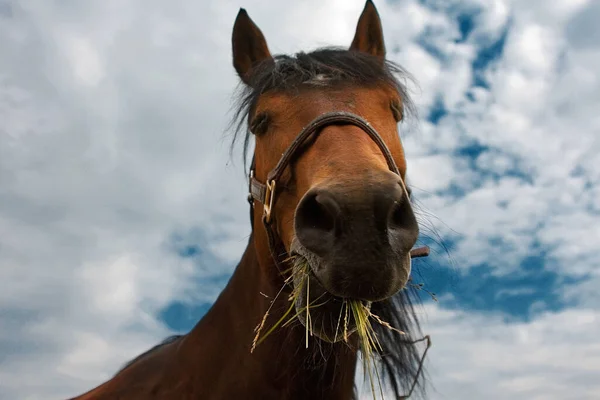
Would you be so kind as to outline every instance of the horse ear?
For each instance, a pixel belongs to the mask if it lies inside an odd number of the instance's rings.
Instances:
[[[381,22],[377,9],[371,0],[367,0],[366,4],[360,17],[357,26],[355,35],[349,50],[361,51],[370,54],[379,58],[383,61],[386,53]]]
[[[234,24],[232,37],[233,59],[233,64],[239,76],[245,84],[249,84],[249,74],[252,68],[262,61],[272,58],[265,39],[261,31],[249,17],[245,9],[240,8]]]

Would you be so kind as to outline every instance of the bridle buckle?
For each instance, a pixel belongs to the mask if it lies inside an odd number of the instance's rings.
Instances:
[[[264,214],[265,222],[270,223],[271,221],[271,215],[274,198],[275,196],[276,182],[273,178],[273,180],[267,182],[266,187],[265,193],[264,208]]]

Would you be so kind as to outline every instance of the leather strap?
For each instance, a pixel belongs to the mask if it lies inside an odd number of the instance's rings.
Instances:
[[[349,124],[357,126],[370,136],[372,140],[376,143],[382,152],[391,171],[399,175],[399,171],[391,154],[385,143],[378,133],[368,122],[358,115],[346,112],[331,112],[323,114],[315,119],[300,132],[283,154],[275,168],[271,170],[267,177],[267,183],[277,181],[281,176],[300,146],[311,136],[325,126],[336,124]],[[265,199],[267,192],[267,185],[260,182],[255,178],[251,171],[250,184],[250,193],[254,199],[263,204],[270,199]]]

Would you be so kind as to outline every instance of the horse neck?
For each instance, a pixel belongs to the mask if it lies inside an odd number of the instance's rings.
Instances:
[[[298,322],[275,330],[251,352],[256,327],[261,321],[283,284],[281,278],[266,277],[261,271],[258,253],[252,236],[244,254],[228,284],[206,315],[186,337],[183,344],[187,348],[184,352],[205,365],[198,365],[197,372],[204,375],[202,379],[214,386],[212,393],[223,393],[224,397],[233,395],[241,388],[247,393],[265,393],[262,398],[303,399],[349,399],[353,397],[356,353],[343,344],[328,344],[310,336],[307,349],[305,328]],[[262,331],[263,335],[289,308],[288,294],[284,290],[277,298],[270,310]],[[239,386],[231,383],[232,376]],[[213,376],[208,380],[207,373]]]

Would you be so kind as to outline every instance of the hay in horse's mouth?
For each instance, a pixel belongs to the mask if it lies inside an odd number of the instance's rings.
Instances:
[[[278,320],[261,335],[271,308],[270,306],[259,325],[255,328],[256,334],[252,346],[252,350],[263,341],[278,327],[285,327],[295,322],[299,322],[306,330],[306,346],[308,347],[309,336],[314,336],[326,342],[334,343],[343,340],[348,343],[348,337],[357,330],[349,305],[350,300],[337,297],[328,292],[318,281],[314,275],[306,258],[294,253],[289,259],[292,263],[291,274],[286,280],[284,285],[271,304],[272,306],[285,287],[292,288],[291,292],[288,298],[289,306],[282,317]],[[323,323],[327,318],[330,323],[336,315],[336,321],[335,332],[331,332],[333,325],[328,333],[323,327]],[[315,321],[320,321],[322,325],[318,325]]]
[[[293,275],[294,292],[290,298],[293,299],[298,319],[312,335],[316,336],[325,341],[334,343],[342,340],[347,343],[350,335],[357,331],[360,343],[370,336],[376,340],[371,324],[371,319],[389,329],[404,333],[392,327],[371,311],[371,302],[357,299],[337,297],[326,290],[313,273],[308,261],[300,255],[295,254],[294,259]],[[311,313],[320,312],[326,316],[335,317],[330,321],[335,323],[329,326],[329,330],[334,330],[333,335],[325,329],[327,328],[322,321],[321,326],[312,323]]]
[[[309,336],[315,336],[324,341],[334,343],[341,341],[350,346],[349,337],[356,332],[358,344],[362,355],[364,369],[370,380],[372,393],[375,399],[375,383],[377,383],[383,397],[381,381],[375,363],[375,357],[383,350],[371,323],[373,320],[388,329],[403,333],[371,312],[371,303],[361,300],[336,297],[327,291],[318,281],[314,275],[307,259],[296,253],[290,259],[293,265],[291,274],[284,286],[291,284],[293,288],[292,292],[288,299],[291,304],[282,317],[261,336],[262,331],[270,311],[270,307],[255,330],[256,334],[252,345],[251,352],[277,328],[287,326],[297,320],[306,328],[306,347],[309,343]],[[315,325],[313,317],[315,313],[321,313],[321,325]],[[329,332],[323,323],[329,318]],[[335,326],[331,317],[337,315]],[[272,306],[276,299],[272,299]]]
[[[306,346],[308,347],[309,336],[316,336],[325,341],[334,343],[343,339],[343,342],[352,347],[348,339],[352,334],[356,333],[359,349],[361,353],[365,375],[369,378],[373,398],[377,399],[376,384],[383,399],[384,395],[382,383],[377,366],[377,358],[382,355],[383,349],[372,325],[373,321],[388,329],[404,335],[403,331],[397,329],[371,312],[371,303],[361,300],[337,297],[328,292],[317,280],[307,259],[298,253],[293,253],[289,260],[293,265],[291,273],[265,313],[260,323],[255,329],[256,335],[252,344],[251,352],[277,328],[287,326],[297,320],[306,328]],[[330,303],[340,303],[335,333],[332,338],[321,330],[316,332],[312,323],[311,314]],[[264,327],[272,306],[284,289],[291,285],[294,289],[289,297],[290,305],[281,317],[261,336]],[[411,344],[426,340],[427,346],[421,358],[418,371],[408,395],[400,398],[408,398],[414,390],[421,367],[431,343],[428,335],[421,339],[411,342]],[[411,257],[423,257],[429,255],[429,248],[425,246],[411,251]],[[321,295],[311,302],[311,281],[313,281],[313,288],[321,289]],[[322,296],[327,296],[328,300],[320,301]]]
[[[334,343],[343,340],[348,343],[348,337],[356,331],[356,323],[348,305],[352,302],[360,302],[357,300],[345,299],[334,295],[327,291],[314,274],[308,260],[300,255],[294,255],[293,266],[293,292],[292,297],[299,322],[306,328],[308,341],[308,334],[313,335],[326,342]],[[370,303],[365,302],[364,306],[370,309]]]
[[[389,329],[404,333],[394,328],[370,311],[372,302],[356,299],[338,297],[327,291],[314,274],[308,260],[300,254],[294,253],[289,259],[292,263],[291,274],[286,280],[284,287],[291,286],[292,291],[288,299],[290,304],[284,315],[263,334],[261,335],[271,307],[267,310],[260,323],[255,329],[256,335],[253,342],[251,351],[277,328],[287,326],[296,321],[300,322],[306,329],[306,346],[308,347],[309,336],[314,336],[326,342],[333,343],[342,341],[349,345],[349,337],[357,331],[359,346],[364,351],[364,346],[369,345],[366,349],[370,354],[378,342],[371,324],[371,319]],[[272,306],[276,299],[271,302]]]

